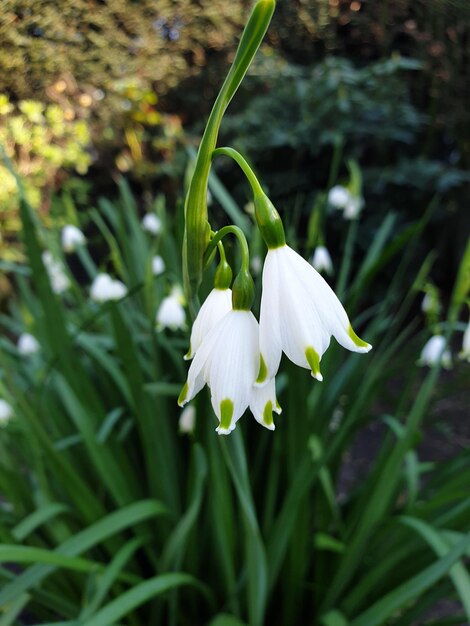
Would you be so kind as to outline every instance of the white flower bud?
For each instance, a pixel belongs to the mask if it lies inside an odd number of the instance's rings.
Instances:
[[[157,312],[156,319],[156,324],[158,329],[169,328],[172,330],[183,329],[186,327],[186,314],[183,305],[183,295],[179,287],[177,287],[172,289],[170,295],[163,299]]]
[[[338,209],[344,209],[352,197],[348,189],[340,185],[336,185],[329,190],[328,197],[328,202],[333,208]]]
[[[61,237],[61,241],[63,250],[67,253],[72,253],[76,251],[77,246],[81,246],[86,243],[86,239],[83,233],[80,229],[73,225],[66,225],[62,230]]]
[[[9,422],[13,416],[13,410],[10,404],[4,400],[0,398],[0,427],[5,427]]]
[[[28,356],[36,353],[40,350],[40,346],[36,338],[32,335],[28,333],[24,333],[20,335],[17,344],[17,348],[20,355],[24,356]]]
[[[470,322],[469,322],[463,336],[462,350],[459,354],[459,358],[466,361],[470,362]]]
[[[53,292],[57,294],[60,294],[67,290],[70,286],[70,281],[68,276],[65,272],[63,265],[60,261],[55,260],[51,252],[47,250],[42,253],[42,259],[46,269],[51,285]]]
[[[114,301],[119,300],[125,296],[128,292],[126,286],[121,281],[113,279],[111,276],[105,273],[100,273],[95,278],[90,289],[90,296],[92,300],[98,303],[103,303],[109,301]]]
[[[437,363],[440,362],[443,367],[447,369],[451,368],[452,364],[450,351],[446,347],[446,341],[444,336],[440,335],[433,335],[426,343],[422,350],[418,363],[419,365],[428,366],[432,366]]]
[[[194,405],[188,405],[182,410],[179,420],[179,432],[182,434],[189,434],[194,432],[196,420],[196,410]]]
[[[330,254],[326,247],[322,246],[318,246],[315,250],[311,260],[311,265],[319,272],[324,272],[329,275],[333,274],[333,266]]]
[[[161,232],[162,228],[161,220],[153,213],[147,213],[142,220],[142,225],[143,229],[153,235],[157,235]]]
[[[153,257],[152,262],[152,272],[154,276],[158,276],[164,272],[166,268],[165,263],[162,257],[158,255],[157,255]]]

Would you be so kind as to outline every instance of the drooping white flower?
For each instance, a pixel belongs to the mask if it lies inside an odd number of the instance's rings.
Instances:
[[[57,294],[60,294],[67,290],[70,286],[70,281],[68,276],[65,272],[62,262],[55,260],[51,252],[47,250],[43,252],[42,259],[50,281],[53,292]]]
[[[163,299],[158,309],[156,317],[156,324],[158,329],[169,328],[172,330],[182,329],[186,327],[186,314],[183,305],[184,300],[182,292],[179,287],[174,287],[169,295]]]
[[[98,303],[103,303],[109,301],[115,301],[120,299],[127,295],[128,291],[125,285],[121,281],[112,278],[109,274],[103,273],[99,273],[93,281],[90,290],[90,296],[92,300]]]
[[[324,271],[326,274],[331,275],[333,272],[333,266],[332,262],[331,257],[328,250],[325,246],[318,246],[315,250],[311,260],[311,265],[320,273]]]
[[[300,366],[311,370],[313,377],[322,380],[320,369],[320,360],[329,345],[332,335],[344,347],[352,351],[364,353],[371,349],[371,345],[363,341],[354,333],[347,315],[340,301],[326,282],[312,266],[292,249],[285,245],[269,249],[265,261],[263,273],[263,287],[260,317],[260,336],[261,366],[258,384],[262,384],[274,377],[278,369],[282,352],[292,361]]]
[[[434,307],[433,304],[433,299],[430,293],[426,293],[423,298],[421,305],[421,309],[423,313],[428,313],[432,311]]]
[[[220,289],[214,288],[210,293],[202,305],[193,324],[190,341],[190,347],[188,353],[184,356],[185,360],[192,359],[199,348],[205,336],[210,332],[223,316],[227,314],[232,308],[232,293],[231,289]]]
[[[351,199],[351,195],[348,189],[341,185],[335,185],[329,190],[328,197],[328,202],[333,208],[340,209],[344,209],[348,203]]]
[[[162,257],[158,255],[157,255],[152,258],[152,274],[155,276],[161,275],[164,272],[166,268],[165,263]]]
[[[282,410],[276,398],[275,383],[275,379],[271,378],[267,384],[262,387],[253,386],[252,394],[249,406],[252,413],[255,418],[261,425],[270,430],[274,430],[275,426],[273,420],[272,412],[276,412],[277,414],[281,414]]]
[[[179,432],[182,434],[189,434],[194,432],[196,420],[196,409],[194,405],[190,404],[191,405],[186,406],[181,413],[179,420]]]
[[[464,333],[462,346],[462,350],[459,354],[459,358],[466,361],[470,362],[470,322],[469,322]]]
[[[258,323],[250,310],[231,310],[225,315],[205,338],[196,353],[189,370],[187,381],[178,400],[181,407],[188,402],[207,384],[210,388],[213,409],[220,423],[216,430],[220,434],[226,435],[233,431],[238,420],[243,414],[252,400],[253,386],[259,368],[259,334]]]
[[[17,348],[20,355],[25,356],[29,356],[36,353],[40,350],[40,344],[34,336],[29,333],[24,333],[20,335],[17,344]]]
[[[351,194],[350,198],[344,207],[343,214],[344,219],[348,220],[352,220],[357,218],[360,214],[364,205],[364,202],[362,198],[363,197],[355,196]]]
[[[156,214],[152,213],[147,213],[142,220],[142,227],[148,232],[153,235],[156,235],[160,233],[162,229],[162,224],[160,218]]]
[[[444,368],[449,369],[452,365],[451,354],[446,345],[446,340],[444,336],[440,335],[433,335],[426,343],[422,350],[418,363],[420,365],[433,367],[432,366],[439,362]]]
[[[251,257],[250,264],[250,268],[252,273],[256,276],[260,274],[262,270],[263,265],[263,261],[260,256],[256,255]]]
[[[63,227],[61,235],[61,241],[64,252],[69,253],[73,253],[77,247],[85,244],[86,240],[85,236],[81,230],[74,225],[67,225]]]
[[[13,416],[13,410],[10,404],[4,400],[0,398],[0,427],[3,427],[7,425]]]

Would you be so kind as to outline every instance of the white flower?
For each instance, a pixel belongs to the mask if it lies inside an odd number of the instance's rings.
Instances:
[[[157,328],[160,330],[167,327],[173,330],[182,329],[186,327],[186,314],[183,305],[183,295],[179,287],[174,287],[169,296],[165,297],[162,301],[157,312],[156,319]]]
[[[50,281],[53,292],[57,294],[60,294],[67,290],[70,286],[70,282],[69,278],[65,272],[63,265],[60,261],[55,260],[51,252],[47,250],[43,252],[42,259]]]
[[[260,274],[263,266],[263,262],[260,256],[256,255],[251,258],[250,263],[250,267],[252,274],[256,275],[256,276]]]
[[[28,333],[24,333],[20,335],[17,344],[17,348],[19,353],[23,356],[28,356],[37,353],[40,349],[40,345],[37,340],[34,336]]]
[[[354,333],[347,315],[340,301],[326,282],[312,266],[288,246],[284,246],[268,250],[263,271],[263,287],[260,317],[260,339],[261,361],[260,375],[257,382],[261,384],[274,377],[278,369],[282,352],[292,361],[300,366],[311,370],[313,377],[322,380],[320,369],[320,360],[329,345],[332,335],[344,347],[352,351],[364,353],[371,349],[371,345],[363,341]]]
[[[61,241],[63,250],[67,253],[72,253],[76,250],[77,246],[85,245],[86,239],[82,231],[77,227],[73,225],[67,225],[63,227],[61,235]]]
[[[153,213],[147,213],[142,220],[142,227],[148,232],[153,235],[157,235],[161,232],[162,228],[161,220]]]
[[[315,250],[313,256],[311,260],[311,265],[319,272],[325,271],[326,274],[331,275],[333,272],[333,266],[331,258],[327,248],[323,246],[318,246]]]
[[[10,404],[4,400],[0,398],[0,426],[2,427],[6,426],[13,416],[13,410]]]
[[[188,402],[207,384],[211,391],[212,405],[220,423],[216,432],[224,435],[228,434],[236,427],[236,423],[248,407],[252,400],[253,386],[259,368],[259,334],[258,323],[250,310],[232,310],[227,313],[204,339],[195,356],[189,369],[187,381],[178,400],[181,407]]]
[[[275,430],[272,414],[273,411],[278,414],[282,414],[282,409],[277,401],[275,389],[275,379],[271,378],[267,384],[262,387],[254,386],[249,406],[252,413],[258,422],[269,430]]]
[[[428,313],[432,311],[433,311],[434,307],[433,297],[430,293],[426,293],[423,298],[421,305],[421,309],[423,313]]]
[[[121,300],[128,292],[126,286],[121,281],[114,279],[108,274],[104,273],[100,273],[94,279],[90,289],[90,296],[92,300],[98,303],[103,303],[109,301]]]
[[[184,356],[185,360],[192,359],[199,348],[204,338],[214,327],[232,308],[232,293],[231,289],[220,289],[214,288],[210,293],[202,305],[193,324],[190,341],[190,347],[187,355]]]
[[[152,258],[152,272],[154,276],[158,276],[164,272],[166,268],[165,263],[162,257],[158,255],[157,255]]]
[[[351,195],[348,189],[340,185],[336,185],[329,190],[328,197],[328,203],[333,207],[337,209],[344,209],[350,200],[351,199]]]
[[[452,367],[451,358],[451,353],[446,347],[446,341],[444,336],[440,335],[433,335],[426,343],[422,350],[418,363],[420,365],[432,366],[439,362],[444,368],[448,369]]]
[[[182,434],[189,434],[194,432],[196,419],[196,410],[194,405],[188,405],[182,410],[179,420],[179,432]]]
[[[459,354],[459,358],[467,361],[470,362],[470,322],[469,322],[463,336],[462,350]]]
[[[352,195],[348,201],[345,206],[343,211],[343,215],[344,219],[349,220],[355,219],[359,216],[362,209],[364,205],[363,199],[361,197]]]

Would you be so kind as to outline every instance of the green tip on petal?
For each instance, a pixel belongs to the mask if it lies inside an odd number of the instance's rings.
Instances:
[[[264,383],[267,379],[268,372],[266,364],[262,355],[261,353],[260,355],[260,363],[258,376],[256,380],[256,384],[260,384]]]
[[[273,406],[271,401],[268,401],[265,406],[263,413],[263,425],[270,430],[274,430],[275,429],[275,425],[274,425],[272,412],[273,410]]]
[[[183,407],[186,401],[186,399],[188,391],[188,384],[187,381],[184,385],[178,398],[178,406]]]
[[[217,431],[220,434],[228,434],[231,430],[231,424],[234,410],[234,406],[233,402],[229,399],[224,399],[220,404],[220,415],[221,413],[220,425]]]
[[[305,351],[306,358],[311,370],[311,375],[320,382],[324,379],[320,371],[320,358],[318,354],[313,347],[309,346]]]
[[[184,360],[191,360],[193,356],[192,353],[192,348],[190,344],[188,351],[184,356]]]
[[[357,347],[358,348],[358,352],[366,353],[370,351],[372,349],[372,345],[360,339],[356,334],[353,329],[351,325],[349,325],[348,332],[348,334],[351,339]]]

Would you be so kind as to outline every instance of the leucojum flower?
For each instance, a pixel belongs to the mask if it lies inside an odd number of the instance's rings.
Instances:
[[[274,430],[273,413],[281,413],[281,408],[277,400],[275,379],[283,353],[300,367],[308,368],[314,378],[321,381],[320,362],[333,337],[348,350],[365,354],[372,346],[357,336],[342,305],[330,287],[315,269],[286,243],[282,221],[247,163],[239,153],[230,148],[216,148],[217,135],[222,117],[265,34],[274,9],[274,0],[258,0],[241,39],[232,67],[211,112],[197,156],[185,203],[185,233],[183,249],[183,263],[185,290],[190,310],[195,318],[187,358],[191,361],[186,382],[178,399],[180,406],[184,406],[207,385],[210,390],[212,406],[219,423],[216,431],[222,435],[228,435],[235,429],[238,421],[248,408],[259,423],[269,430]],[[212,230],[208,217],[207,204],[208,179],[213,158],[221,154],[231,157],[239,164],[253,189],[255,219],[268,250],[263,267],[261,306],[259,323],[251,311],[255,287],[251,276],[248,245],[242,230],[236,226],[226,226],[218,231]],[[213,289],[201,307],[198,306],[197,294],[204,270],[211,265],[218,248],[220,258]],[[227,235],[235,236],[241,252],[240,268],[232,285],[231,270],[226,260],[222,242]]]

